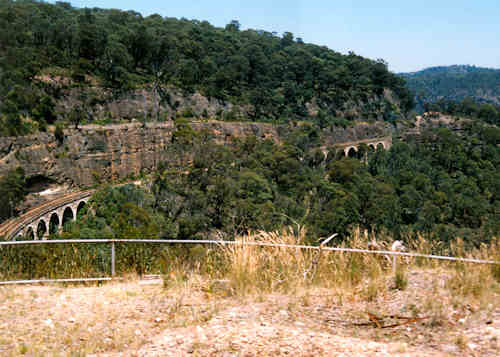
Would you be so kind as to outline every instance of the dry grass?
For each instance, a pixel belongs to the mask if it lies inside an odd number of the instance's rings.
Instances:
[[[258,232],[236,238],[237,244],[206,248],[202,246],[172,249],[165,257],[164,287],[169,289],[186,290],[197,289],[219,297],[259,295],[271,293],[292,294],[315,287],[330,289],[336,297],[337,301],[341,302],[354,291],[364,301],[373,302],[388,295],[393,291],[404,291],[409,287],[410,273],[419,270],[431,270],[442,276],[441,286],[458,299],[477,302],[491,300],[491,295],[498,292],[500,281],[500,266],[435,260],[419,257],[414,258],[398,257],[394,275],[393,259],[382,255],[298,249],[281,247],[265,247],[247,244],[260,243],[270,244],[303,245],[306,241],[306,232],[301,226],[295,229],[287,228],[277,232]],[[489,245],[483,245],[479,248],[471,250],[466,249],[462,240],[458,239],[445,249],[441,243],[430,242],[419,236],[416,240],[407,242],[408,251],[424,254],[450,255],[462,257],[492,260],[500,260],[500,242],[497,238]],[[343,243],[340,247],[367,249],[376,238],[356,229],[349,242]],[[381,249],[388,249],[393,243],[390,237],[379,237],[377,243]],[[428,293],[429,297],[428,301],[440,306],[439,299],[433,298],[433,288]]]
[[[26,286],[0,288],[0,355],[5,356],[29,355],[34,356],[81,356],[108,351],[123,351],[137,349],[166,328],[173,328],[205,323],[218,311],[218,303],[214,301],[201,304],[203,294],[188,286],[181,294],[173,291],[167,293],[160,284],[141,285],[137,279],[128,282],[112,283],[103,286],[73,287],[42,286],[24,287]]]
[[[222,246],[223,259],[227,265],[226,278],[230,281],[235,293],[242,295],[257,292],[272,292],[276,291],[287,292],[295,289],[307,283],[309,279],[308,273],[312,273],[313,256],[316,252],[309,250],[280,247],[264,247],[245,245],[245,243],[259,243],[301,245],[305,242],[305,230],[299,228],[299,232],[295,233],[290,229],[285,229],[279,232],[262,232],[237,238],[236,241],[241,244]]]
[[[392,258],[371,254],[355,254],[347,252],[334,252],[249,246],[243,243],[254,242],[281,244],[304,244],[306,231],[288,229],[273,233],[262,232],[238,238],[242,244],[225,247],[223,259],[227,268],[224,278],[230,282],[234,294],[244,296],[266,293],[295,294],[299,291],[309,291],[316,288],[326,288],[337,305],[357,306],[355,317],[360,313],[366,317],[366,311],[377,311],[383,316],[399,314],[403,311],[415,318],[423,319],[421,324],[432,331],[436,328],[458,323],[456,316],[464,316],[470,313],[492,313],[500,307],[500,290],[499,267],[494,265],[478,264],[432,260],[424,258],[397,258],[397,266],[393,275]],[[422,236],[414,241],[407,242],[410,251],[425,254],[447,255],[488,260],[499,260],[500,246],[498,238],[489,245],[483,245],[477,249],[467,250],[462,240],[458,239],[447,248],[441,244],[426,241]],[[352,239],[343,247],[366,249],[375,238],[357,230],[353,232]],[[382,250],[393,243],[389,237],[377,241]],[[398,311],[384,303],[398,296]],[[398,321],[387,320],[386,324],[397,324]]]
[[[244,243],[255,243],[300,245],[305,244],[306,231],[300,227],[296,230],[288,228],[278,232],[259,232],[236,238],[239,244],[222,247],[222,255],[207,264],[222,264],[224,269],[211,268],[211,271],[219,271],[218,278],[229,280],[235,293],[241,295],[254,293],[258,291],[273,292],[289,292],[300,288],[316,286],[346,290],[355,289],[361,284],[368,290],[366,294],[368,299],[373,299],[377,291],[385,291],[387,286],[403,291],[408,285],[407,271],[413,269],[446,269],[454,274],[448,286],[455,294],[462,296],[473,295],[477,297],[487,294],[491,287],[500,281],[500,267],[496,265],[477,264],[441,261],[418,257],[414,258],[404,257],[397,257],[396,275],[392,276],[393,269],[391,257],[380,255],[298,249],[253,246]],[[410,251],[416,253],[445,255],[490,260],[500,260],[500,240],[496,239],[489,245],[482,245],[479,249],[466,250],[462,239],[458,239],[445,249],[441,243],[430,242],[419,236],[416,240],[407,242]],[[339,247],[366,249],[376,238],[355,229],[349,242],[344,243]],[[389,237],[378,240],[379,249],[387,249],[394,243]],[[388,278],[392,280],[392,284],[386,284]]]
[[[313,342],[304,355],[327,354],[339,345],[356,355],[377,355],[377,349],[387,348],[390,353],[415,356],[430,355],[430,351],[440,351],[447,355],[469,354],[473,350],[480,355],[493,356],[498,349],[500,325],[500,280],[498,267],[476,264],[432,261],[419,258],[400,260],[394,277],[391,262],[384,256],[283,248],[260,247],[238,244],[218,247],[173,248],[165,252],[163,284],[142,284],[132,275],[126,281],[99,286],[44,286],[0,288],[0,356],[28,355],[79,356],[92,354],[153,355],[152,350],[158,348],[168,355],[168,351],[183,351],[179,355],[221,355],[225,353],[255,353],[250,355],[279,355],[304,347],[310,335]],[[237,238],[239,242],[256,242],[290,244],[304,244],[306,231],[286,229],[275,233],[261,232]],[[456,255],[486,259],[500,259],[500,244],[498,240],[474,250],[466,250],[462,241],[458,239],[447,251]],[[420,237],[417,241],[407,243],[411,250],[423,253],[447,253],[442,246],[429,243]],[[365,249],[374,238],[356,230],[348,247]],[[389,329],[380,329],[382,325],[401,323],[397,316],[420,319],[410,324]],[[374,341],[374,350],[362,350],[368,341]],[[381,246],[391,246],[391,239],[378,239]],[[491,328],[491,335],[484,332],[486,328]],[[292,339],[290,330],[298,333]]]

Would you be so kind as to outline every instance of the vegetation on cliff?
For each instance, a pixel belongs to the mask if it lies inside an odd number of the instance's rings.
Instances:
[[[160,236],[180,239],[203,238],[217,231],[230,237],[251,230],[277,230],[284,226],[297,223],[308,228],[310,242],[337,231],[339,242],[348,237],[353,225],[374,232],[387,232],[395,237],[403,237],[416,232],[427,234],[433,239],[446,242],[460,235],[470,244],[486,242],[500,233],[500,174],[496,168],[500,165],[500,150],[496,142],[492,142],[488,126],[470,121],[462,136],[446,128],[428,130],[419,137],[402,142],[395,142],[391,149],[372,151],[362,145],[358,158],[346,158],[332,150],[326,157],[317,147],[318,132],[312,125],[306,124],[289,133],[284,143],[279,145],[269,140],[261,141],[251,136],[240,141],[233,147],[214,144],[209,136],[194,133],[183,126],[178,132],[177,139],[169,149],[171,158],[155,175],[151,190],[152,196],[139,210],[135,190],[121,188],[107,189],[95,199],[90,212],[96,212],[97,218],[85,218],[64,233],[69,237],[136,237],[125,228],[130,225],[126,219],[123,224],[105,217],[125,217],[144,216],[146,208],[149,217],[135,226],[134,230],[151,229]],[[130,201],[134,205],[116,212],[117,203]],[[118,201],[108,199],[115,196],[122,197]]]
[[[89,203],[80,216],[78,222],[71,222],[66,228],[66,232],[61,235],[67,237],[81,236],[87,238],[94,238],[98,239],[120,237],[134,239],[153,239],[158,237],[162,232],[165,225],[163,217],[153,209],[154,197],[135,185],[131,184],[125,186],[109,187],[103,188],[94,195]]]
[[[348,125],[352,119],[385,120],[393,123],[412,107],[412,98],[402,79],[389,72],[384,62],[365,59],[354,54],[342,55],[326,48],[304,43],[288,32],[282,36],[258,30],[242,30],[236,21],[221,29],[204,22],[173,19],[154,15],[144,18],[140,14],[115,10],[77,9],[62,1],[54,5],[36,1],[0,0],[0,105],[3,135],[20,135],[62,120],[74,124],[93,120],[89,109],[103,104],[103,93],[111,98],[142,87],[153,93],[157,105],[177,109],[171,90],[175,87],[187,94],[195,92],[221,102],[230,102],[238,106],[217,118],[227,120],[250,120],[294,123],[280,127],[281,143],[249,136],[230,146],[218,145],[208,131],[196,132],[184,118],[194,116],[188,109],[178,114],[172,141],[167,147],[169,158],[155,174],[150,198],[137,200],[143,194],[131,189],[117,188],[101,192],[85,219],[67,228],[67,237],[93,237],[162,236],[174,238],[200,237],[218,231],[233,235],[252,229],[275,230],[295,222],[306,226],[311,238],[338,232],[344,238],[354,225],[374,232],[387,231],[397,237],[406,232],[426,232],[446,241],[460,234],[472,242],[486,241],[500,232],[499,141],[497,109],[463,102],[447,112],[474,117],[460,135],[447,128],[426,131],[420,137],[396,142],[390,150],[372,151],[361,145],[357,158],[344,158],[331,147],[327,156],[319,148],[324,145],[321,129]],[[56,102],[66,95],[68,90],[80,97],[70,112],[63,115],[56,110]],[[145,113],[144,119],[158,119],[159,110]],[[61,144],[65,141],[60,128],[56,133]]]
[[[412,98],[402,79],[389,71],[383,60],[373,61],[354,54],[343,55],[327,48],[305,43],[288,32],[282,36],[261,30],[240,30],[239,22],[233,21],[224,28],[217,28],[204,21],[169,18],[153,15],[146,17],[132,11],[93,9],[78,9],[65,2],[58,2],[54,5],[38,1],[22,1],[0,0],[0,112],[3,120],[1,135],[20,135],[60,120],[76,123],[93,120],[91,108],[136,89],[149,89],[155,99],[156,110],[142,114],[158,120],[159,107],[163,106],[175,111],[178,105],[172,98],[171,87],[179,88],[186,94],[198,92],[208,98],[237,105],[237,109],[226,114],[226,119],[284,122],[311,117],[325,125],[334,123],[337,117],[395,121],[412,107]],[[71,112],[58,113],[55,104],[69,93],[76,98]]]
[[[466,117],[482,121],[489,124],[500,125],[500,106],[489,104],[481,104],[474,102],[470,97],[461,102],[457,102],[450,100],[446,100],[442,99],[434,103],[429,102],[424,104],[424,108],[426,112],[441,113],[461,117]]]
[[[7,219],[14,216],[18,213],[16,209],[17,205],[24,200],[26,193],[26,177],[23,168],[20,167],[16,169],[9,171],[4,177],[0,177],[0,196],[2,199],[2,203],[0,206],[0,223]]]

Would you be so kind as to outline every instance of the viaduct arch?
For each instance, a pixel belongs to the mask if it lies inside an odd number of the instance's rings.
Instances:
[[[88,190],[67,195],[55,200],[46,203],[31,210],[16,218],[6,222],[0,226],[0,236],[10,239],[20,236],[31,236],[35,239],[46,239],[51,233],[55,233],[61,230],[63,226],[66,222],[75,220],[79,211],[86,205],[95,190]]]
[[[382,138],[373,138],[350,142],[335,144],[333,147],[338,151],[343,152],[343,156],[348,157],[355,157],[357,154],[361,145],[364,144],[367,146],[370,151],[375,151],[380,148],[386,150],[388,150],[392,145],[392,137],[384,137]],[[322,150],[326,157],[328,153],[328,149],[323,146]]]
[[[50,234],[59,232],[67,222],[76,220],[77,215],[91,197],[88,197],[60,207],[41,216],[35,219],[30,223],[26,225],[15,234],[15,236],[29,235],[33,235],[34,239],[46,239]]]
[[[12,239],[19,236],[31,236],[35,239],[46,239],[52,233],[58,232],[68,220],[75,220],[78,213],[89,200],[95,190],[87,190],[66,195],[58,199],[50,201],[0,225],[0,235],[8,239]],[[388,149],[392,146],[392,137],[385,137],[381,138],[374,138],[361,140],[352,142],[340,143],[333,146],[337,151],[342,151],[345,156],[356,156],[362,143],[368,146],[369,150]],[[325,146],[321,148],[326,157],[328,150]]]

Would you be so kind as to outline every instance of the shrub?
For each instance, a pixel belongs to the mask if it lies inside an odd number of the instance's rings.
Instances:
[[[191,118],[195,117],[195,113],[193,111],[191,107],[186,107],[183,111],[181,115],[182,117],[187,118]]]
[[[60,145],[64,142],[64,138],[65,138],[63,129],[61,125],[59,124],[57,124],[55,128],[54,134],[55,138],[59,144]]]
[[[397,270],[396,268],[396,273],[394,277],[394,288],[397,290],[404,290],[407,288],[408,284],[408,280],[406,274],[406,273],[402,267],[398,266]]]

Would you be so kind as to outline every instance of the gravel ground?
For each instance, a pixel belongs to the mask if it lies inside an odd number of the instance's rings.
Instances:
[[[408,274],[408,287],[403,291],[391,289],[391,280],[384,281],[387,286],[368,298],[363,284],[352,290],[312,288],[285,294],[259,294],[243,297],[222,297],[205,292],[200,284],[189,284],[182,288],[164,290],[160,280],[143,282],[139,281],[115,282],[101,286],[38,286],[0,287],[0,356],[9,356],[113,356],[487,356],[498,356],[500,349],[500,301],[498,291],[490,292],[485,299],[453,296],[446,287],[446,281],[452,277],[445,271],[414,271]]]

